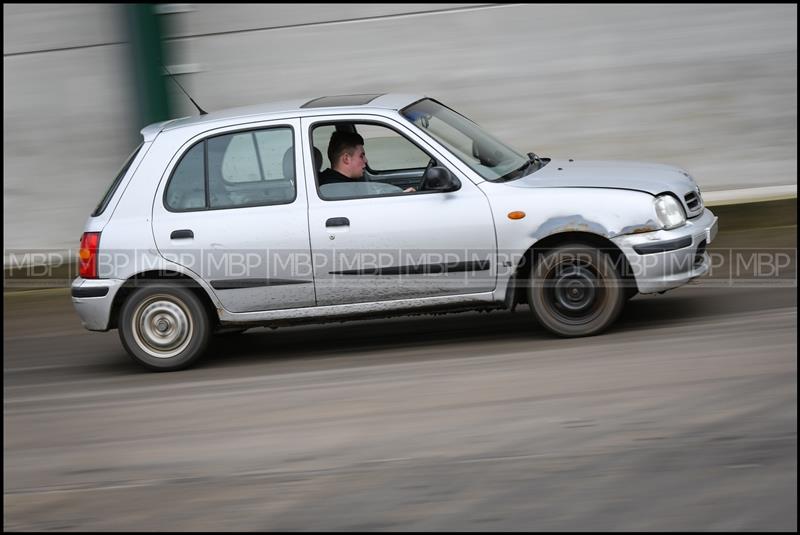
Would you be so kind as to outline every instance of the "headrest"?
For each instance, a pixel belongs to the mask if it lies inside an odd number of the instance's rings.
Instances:
[[[313,151],[314,159],[315,169],[317,172],[321,171],[321,168],[323,164],[323,156],[321,152],[317,147],[313,147]]]
[[[285,179],[294,180],[295,178],[295,169],[294,150],[293,146],[287,149],[283,157],[283,175]]]

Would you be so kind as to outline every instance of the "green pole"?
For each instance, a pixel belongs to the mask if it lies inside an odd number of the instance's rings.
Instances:
[[[170,119],[170,106],[163,69],[164,57],[161,22],[155,11],[155,4],[126,4],[126,17],[129,29],[133,69],[134,85],[138,106],[139,129],[152,123]]]

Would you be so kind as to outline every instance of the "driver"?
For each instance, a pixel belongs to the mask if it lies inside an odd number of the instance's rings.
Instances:
[[[319,178],[319,185],[349,182],[364,182],[364,171],[368,162],[364,148],[364,141],[361,135],[354,132],[336,131],[331,136],[327,151],[329,160],[332,164],[332,168],[328,168],[321,172]],[[403,192],[415,192],[414,187],[409,187]]]

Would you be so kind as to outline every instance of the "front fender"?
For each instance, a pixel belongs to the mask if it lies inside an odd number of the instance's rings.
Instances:
[[[610,239],[622,235],[649,232],[661,229],[661,224],[657,221],[653,203],[653,196],[644,192],[616,189],[576,188],[510,188],[503,185],[486,182],[479,186],[486,193],[493,211],[499,247],[506,250],[525,250],[538,241],[551,235],[567,232],[587,232]],[[525,217],[518,219],[509,219],[508,214],[515,211],[525,212]]]
[[[558,234],[578,232],[591,234],[609,240],[619,236],[649,232],[661,229],[661,224],[657,221],[653,203],[653,196],[647,193],[632,190],[599,188],[512,188],[500,183],[485,182],[479,186],[486,194],[491,206],[497,235],[498,251],[498,280],[497,295],[504,297],[507,284],[523,255],[539,241]],[[526,213],[522,219],[510,219],[507,214],[517,211]]]

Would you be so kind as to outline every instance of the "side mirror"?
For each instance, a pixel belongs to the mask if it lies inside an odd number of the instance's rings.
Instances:
[[[446,168],[439,166],[435,166],[426,170],[422,180],[421,191],[444,191],[442,192],[454,191],[460,188],[460,181]]]

